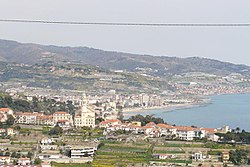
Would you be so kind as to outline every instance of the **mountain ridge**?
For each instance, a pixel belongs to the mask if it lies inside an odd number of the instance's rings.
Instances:
[[[77,63],[85,65],[87,64],[113,70],[118,70],[135,71],[139,69],[152,69],[151,73],[154,75],[163,76],[168,75],[185,73],[192,72],[202,72],[214,74],[226,75],[232,73],[238,73],[249,76],[250,66],[239,64],[235,64],[212,59],[197,57],[191,57],[185,58],[162,56],[156,56],[127,53],[111,51],[104,51],[104,50],[86,47],[76,47],[64,46],[48,45],[44,45],[29,43],[21,43],[14,41],[8,40],[4,40],[0,39],[0,61],[21,63],[28,64],[42,64],[50,62],[58,64],[73,63]]]

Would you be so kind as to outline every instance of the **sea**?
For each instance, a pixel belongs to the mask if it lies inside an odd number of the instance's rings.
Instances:
[[[230,95],[218,95],[207,97],[211,100],[209,104],[193,106],[194,107],[177,107],[179,108],[174,107],[169,109],[156,109],[140,111],[130,112],[125,112],[126,118],[132,115],[140,114],[143,115],[147,115],[154,114],[155,117],[160,117],[164,119],[164,121],[170,124],[190,126],[206,127],[213,128],[218,128],[226,125],[230,126],[230,128],[234,129],[238,126],[241,130],[243,129],[250,132],[250,94],[232,94]]]

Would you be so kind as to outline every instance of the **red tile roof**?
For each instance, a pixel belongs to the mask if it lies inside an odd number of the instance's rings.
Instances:
[[[204,130],[209,133],[216,133],[217,131],[217,129],[213,128],[201,128],[201,130]]]
[[[53,114],[69,114],[66,112],[62,111],[58,111]]]
[[[175,128],[179,131],[193,131],[197,129],[198,128],[194,128],[189,126],[175,126]]]
[[[12,109],[8,108],[0,108],[0,112],[7,112]]]
[[[121,122],[120,120],[108,120],[100,122],[100,124],[106,124],[110,123]]]
[[[175,127],[171,125],[165,124],[157,124],[158,127],[168,129],[175,129]]]

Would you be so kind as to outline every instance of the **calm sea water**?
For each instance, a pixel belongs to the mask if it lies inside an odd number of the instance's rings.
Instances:
[[[139,114],[144,115],[153,114],[157,117],[161,117],[168,123],[179,125],[193,125],[201,127],[209,127],[213,128],[221,127],[224,125],[228,125],[232,128],[240,127],[240,128],[245,130],[250,131],[250,94],[241,94],[237,95],[223,95],[211,96],[211,104],[206,105],[202,106],[197,106],[192,108],[174,109],[171,111],[167,111],[166,109],[146,110],[148,111],[128,113],[126,114],[134,114],[132,115]]]

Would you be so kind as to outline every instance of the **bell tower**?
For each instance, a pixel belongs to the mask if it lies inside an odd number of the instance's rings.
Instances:
[[[82,107],[81,105],[82,109],[82,112],[87,112],[87,109],[88,101],[87,97],[85,93],[83,93],[82,96],[82,103],[81,101],[82,105],[81,103]]]

